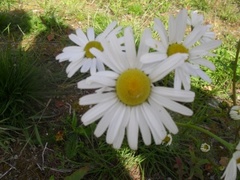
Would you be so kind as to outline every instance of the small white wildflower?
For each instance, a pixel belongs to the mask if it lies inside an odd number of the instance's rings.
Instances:
[[[210,145],[206,143],[201,144],[201,147],[200,148],[202,152],[206,152],[210,151]]]
[[[164,145],[168,146],[172,144],[172,135],[171,134],[167,134],[167,135],[164,139],[163,138],[162,145],[166,144]]]
[[[240,106],[233,106],[231,109],[229,114],[232,119],[235,120],[240,120]]]

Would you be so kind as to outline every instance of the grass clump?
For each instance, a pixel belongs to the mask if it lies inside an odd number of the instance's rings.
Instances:
[[[27,123],[27,119],[35,114],[41,103],[41,99],[44,97],[44,93],[46,85],[45,77],[44,73],[43,68],[37,65],[36,61],[31,56],[20,50],[16,52],[7,48],[6,50],[1,51],[0,56],[0,111],[0,119],[9,119],[5,123],[15,126],[22,126]]]

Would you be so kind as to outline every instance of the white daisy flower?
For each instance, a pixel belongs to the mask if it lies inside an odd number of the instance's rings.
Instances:
[[[198,15],[198,11],[192,11],[190,16],[189,16],[187,20],[187,24],[191,26],[192,28],[193,29],[198,26],[200,25],[204,25],[204,19],[203,15],[199,14]],[[199,41],[202,43],[205,43],[215,39],[216,37],[215,33],[211,31],[210,30],[212,26],[210,25],[206,25],[207,29],[207,30],[200,39]]]
[[[126,51],[122,51],[122,49],[117,41],[117,37],[111,37],[110,43],[103,43],[104,53],[94,48],[90,50],[95,56],[101,60],[112,70],[98,72],[83,80],[78,83],[78,88],[83,89],[91,89],[101,88],[96,93],[84,96],[79,101],[80,105],[88,105],[97,104],[84,114],[81,119],[84,125],[88,125],[100,119],[94,133],[99,138],[106,130],[106,142],[113,145],[114,148],[120,148],[126,131],[128,143],[131,149],[137,150],[138,146],[138,135],[140,130],[143,140],[146,145],[151,145],[151,135],[158,146],[167,135],[165,128],[171,133],[175,134],[178,132],[178,128],[168,113],[166,109],[168,109],[184,115],[190,116],[194,113],[190,109],[176,102],[193,102],[195,93],[190,91],[177,90],[172,88],[162,87],[156,87],[153,83],[161,79],[178,66],[182,64],[187,57],[187,54],[175,54],[167,61],[154,70],[144,65],[140,62],[140,57],[149,51],[149,47],[144,44],[145,40],[151,36],[150,30],[146,28],[141,39],[137,54],[132,29],[128,27],[124,31],[124,39]]]
[[[165,138],[163,139],[162,143],[164,146],[164,143],[167,147],[168,146],[172,144],[172,135],[171,134],[167,134]]]
[[[201,70],[200,66],[206,66],[212,70],[216,70],[214,64],[207,60],[205,56],[211,56],[215,55],[208,52],[217,47],[222,43],[218,40],[213,40],[207,43],[197,44],[199,40],[207,31],[208,27],[200,25],[196,27],[184,38],[186,28],[187,24],[187,12],[184,8],[184,10],[180,11],[176,18],[170,15],[169,22],[168,34],[165,29],[163,23],[159,19],[155,19],[155,23],[154,28],[158,33],[161,41],[150,39],[146,40],[147,45],[156,50],[156,52],[151,52],[142,56],[141,61],[146,64],[151,63],[162,65],[157,62],[164,62],[169,60],[174,54],[179,53],[184,53],[189,55],[185,60],[185,62],[175,69],[174,86],[177,89],[181,89],[182,84],[185,90],[190,90],[190,76],[198,76],[210,83],[212,81],[209,77],[205,72]]]
[[[232,119],[235,120],[240,120],[240,106],[233,106],[231,109],[229,114]]]
[[[222,180],[224,177],[224,180],[236,180],[237,176],[237,168],[240,172],[240,151],[235,151],[233,154],[233,155],[226,168],[221,178]]]
[[[203,152],[207,152],[210,151],[210,145],[206,143],[202,143],[204,144],[201,144],[200,150]]]
[[[69,46],[64,48],[62,53],[61,53],[55,57],[60,62],[66,61],[66,60],[70,61],[70,63],[67,68],[66,71],[68,75],[69,79],[71,77],[80,69],[80,72],[85,73],[90,70],[91,75],[92,74],[97,72],[95,71],[101,71],[105,70],[104,65],[103,63],[90,52],[90,49],[94,47],[102,51],[104,50],[102,46],[102,41],[108,39],[111,34],[118,34],[122,28],[120,27],[115,28],[117,24],[114,20],[101,34],[100,34],[96,37],[95,38],[95,33],[93,28],[89,28],[88,27],[86,35],[81,29],[76,29],[76,34],[70,34],[69,36],[70,40],[74,42],[77,46]]]

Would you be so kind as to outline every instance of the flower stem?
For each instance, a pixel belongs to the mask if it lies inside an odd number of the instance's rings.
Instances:
[[[233,66],[233,77],[232,82],[233,80],[232,84],[233,83],[232,87],[233,99],[233,106],[237,105],[236,104],[236,74],[238,59],[240,48],[240,39],[237,44],[237,50],[235,60]]]
[[[212,137],[222,144],[223,145],[232,153],[234,151],[235,147],[233,144],[229,143],[218,136],[207,130],[199,126],[193,125],[194,124],[182,123],[176,122],[177,125],[189,128],[195,129],[210,136],[211,137]]]

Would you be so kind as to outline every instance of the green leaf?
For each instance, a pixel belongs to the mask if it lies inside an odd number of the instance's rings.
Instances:
[[[89,167],[85,166],[87,167],[83,167],[78,170],[77,170],[71,174],[71,175],[64,178],[64,180],[80,180],[86,175],[89,170]]]
[[[78,150],[77,145],[78,147],[78,136],[75,134],[70,134],[66,141],[65,146],[65,152],[68,158],[70,159],[74,157],[75,156],[76,156]]]
[[[53,175],[48,179],[51,180],[55,180],[54,175]]]
[[[34,129],[36,137],[41,146],[43,146],[40,135],[38,130],[37,125],[34,125]]]

